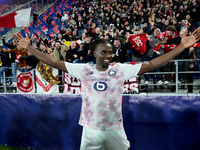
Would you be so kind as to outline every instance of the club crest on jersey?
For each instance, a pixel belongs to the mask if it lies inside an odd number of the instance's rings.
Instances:
[[[115,77],[116,75],[116,71],[112,70],[111,71],[110,70],[108,74],[110,75],[108,76]]]
[[[91,76],[94,72],[95,71],[89,71],[89,73]]]

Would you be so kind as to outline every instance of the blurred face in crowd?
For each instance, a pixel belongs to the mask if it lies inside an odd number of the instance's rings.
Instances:
[[[72,49],[76,48],[76,44],[75,41],[71,41],[71,44],[70,42],[71,49]]]
[[[62,35],[60,34],[58,34],[58,38],[61,39],[62,39]]]
[[[154,37],[158,37],[158,36],[160,33],[161,32],[157,29],[155,29],[154,33]]]
[[[120,40],[114,40],[114,45],[117,49],[118,48],[122,45],[121,44]]]
[[[73,35],[75,36],[77,32],[75,31],[73,31]]]
[[[20,50],[22,49],[22,47],[18,45],[17,44],[17,49]]]
[[[104,39],[104,36],[102,35],[101,34],[100,39]]]
[[[165,24],[164,22],[165,26],[167,26],[169,25],[169,20],[165,20]]]
[[[100,28],[96,28],[96,33],[99,34],[100,34]]]
[[[53,52],[52,48],[48,48],[47,50],[48,54],[51,54]]]
[[[186,21],[184,20],[182,20],[181,23],[182,26],[185,26],[186,25]]]
[[[186,30],[181,30],[179,34],[180,37],[182,37],[185,32],[187,32]],[[185,34],[187,35],[188,33]]]
[[[47,50],[45,49],[47,48],[43,45],[40,45],[40,49],[43,51]]]
[[[167,20],[170,20],[171,16],[167,16]]]
[[[167,31],[168,36],[171,37],[174,33],[174,31]]]
[[[174,26],[177,22],[174,18],[172,21],[172,22]]]
[[[186,15],[186,20],[189,20],[190,19],[190,15]]]
[[[85,40],[86,43],[90,43],[91,40],[90,37],[86,37]]]
[[[82,42],[80,45],[80,50],[82,50],[84,45]]]
[[[92,23],[92,28],[95,28],[96,26],[96,24],[94,23]]]
[[[163,17],[162,22],[163,23],[165,23],[165,19]]]
[[[55,45],[56,48],[59,49],[60,49],[61,45],[60,42],[56,42]]]
[[[85,33],[82,33],[82,37],[83,39],[87,36],[86,35]]]
[[[87,29],[84,29],[84,33],[86,34],[87,33]]]
[[[105,35],[104,39],[110,40],[109,39],[109,35]]]

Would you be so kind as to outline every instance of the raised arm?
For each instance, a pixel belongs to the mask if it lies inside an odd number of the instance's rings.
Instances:
[[[18,34],[13,34],[12,36],[20,46],[26,49],[30,52],[36,57],[43,62],[55,68],[59,69],[63,71],[68,72],[65,66],[65,65],[64,61],[62,61],[58,60],[53,57],[43,53],[39,51],[32,46],[30,44],[30,38],[29,40],[28,35],[26,35],[26,39],[21,36],[21,35],[17,33]]]
[[[171,60],[186,49],[187,48],[191,47],[194,44],[199,40],[200,40],[200,27],[194,31],[191,35],[186,37],[186,33],[184,33],[183,38],[182,36],[181,42],[178,47],[177,47],[171,51],[161,56],[154,59],[149,62],[145,63],[143,63],[141,68],[138,74],[139,75],[140,75],[147,72],[152,71],[160,67]]]

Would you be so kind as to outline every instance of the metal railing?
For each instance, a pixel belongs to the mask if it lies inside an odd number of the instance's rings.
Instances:
[[[197,74],[199,73],[200,75],[200,71],[179,71],[178,67],[179,63],[179,62],[188,61],[200,61],[199,59],[181,59],[177,60],[173,60],[170,62],[174,62],[175,66],[175,71],[171,72],[150,72],[144,73],[145,75],[149,74],[154,75],[158,75],[158,74],[162,75],[167,74],[173,74],[171,73],[175,74],[175,83],[171,83],[167,85],[175,85],[176,88],[175,89],[176,94],[179,94],[179,85],[196,85],[198,84],[190,83],[179,83],[179,76],[177,75],[182,74],[186,74],[190,73]],[[7,79],[11,79],[14,77],[6,77],[6,74],[4,70],[3,75],[5,80],[4,81],[3,86],[0,86],[4,88],[4,93],[5,93],[9,92],[7,91],[7,87],[6,83]],[[139,86],[144,86],[144,85],[146,86],[159,85],[161,84],[156,84],[152,83],[154,84],[149,84],[147,85],[143,84],[139,84]],[[33,69],[34,71],[35,73],[35,69]],[[34,77],[34,81],[35,83],[35,79]],[[62,86],[64,85],[60,85],[58,86]]]

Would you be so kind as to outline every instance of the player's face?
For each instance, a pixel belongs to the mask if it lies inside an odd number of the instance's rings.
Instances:
[[[113,55],[112,46],[109,44],[99,44],[96,48],[95,52],[94,50],[94,55],[96,58],[96,68],[100,71],[106,71],[104,70],[108,69],[109,66],[112,59],[112,53]]]

